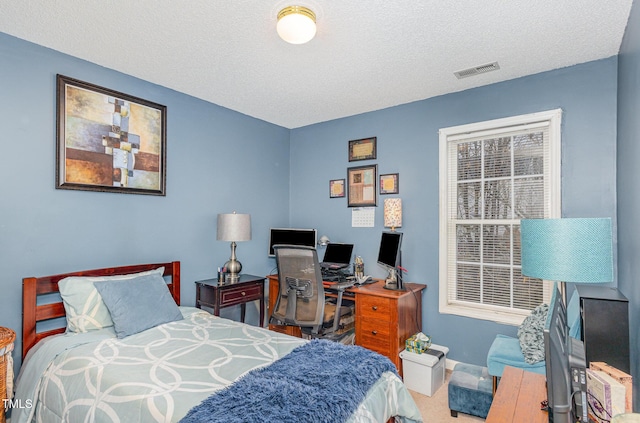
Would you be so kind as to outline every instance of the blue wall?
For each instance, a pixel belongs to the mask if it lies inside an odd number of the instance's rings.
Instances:
[[[640,223],[637,218],[640,214],[640,195],[638,195],[638,182],[640,178],[640,167],[637,163],[640,159],[640,121],[638,117],[640,109],[640,10],[637,2],[634,1],[619,55],[618,124],[618,197],[619,251],[619,288],[630,301],[630,322],[631,370],[634,382],[634,410],[640,410],[640,324],[640,282],[638,276],[640,272],[640,240],[638,234],[640,230]]]
[[[435,343],[449,346],[449,358],[468,363],[486,365],[486,354],[497,332],[515,335],[517,327],[438,313],[438,129],[445,127],[559,108],[563,108],[562,147],[562,208],[564,217],[611,217],[616,218],[616,129],[617,57],[606,59],[364,114],[292,130],[291,141],[291,222],[298,226],[313,226],[334,241],[350,241],[356,244],[356,254],[363,256],[366,273],[384,277],[385,272],[376,262],[378,244],[383,226],[382,207],[384,196],[379,197],[375,228],[351,228],[351,213],[346,199],[328,199],[329,179],[346,178],[346,167],[377,163],[380,173],[399,173],[399,196],[403,201],[403,265],[408,271],[407,280],[428,284],[423,300],[423,331],[431,335]],[[377,160],[348,162],[347,148],[348,140],[377,136]]]
[[[0,33],[0,121],[3,131],[0,155],[0,283],[0,325],[12,328],[21,336],[21,304],[22,278],[119,265],[180,260],[182,264],[182,303],[193,306],[195,299],[194,281],[211,277],[230,256],[230,243],[216,241],[216,215],[236,211],[252,214],[253,240],[238,244],[238,257],[243,263],[245,272],[266,276],[275,264],[267,257],[268,229],[271,225],[287,226],[289,211],[289,130],[194,98]],[[123,92],[167,106],[167,185],[165,197],[62,190],[55,190],[55,155],[56,77],[57,73]]]
[[[375,228],[352,228],[347,199],[329,199],[329,180],[345,178],[347,167],[377,162],[379,173],[399,173],[405,235],[403,259],[410,280],[429,284],[424,296],[423,327],[437,343],[449,346],[451,359],[484,365],[487,351],[496,333],[514,334],[517,328],[438,313],[438,128],[558,108],[563,108],[563,215],[570,217],[612,216],[615,222],[617,57],[611,58],[360,115],[295,129],[291,131],[0,33],[0,119],[4,131],[0,168],[3,183],[0,215],[0,324],[21,331],[21,277],[141,262],[181,259],[183,280],[182,296],[184,304],[194,304],[194,281],[212,276],[216,268],[229,257],[229,245],[215,241],[215,214],[235,210],[252,214],[253,240],[238,245],[238,255],[247,273],[266,274],[273,271],[276,262],[266,256],[268,228],[281,226],[314,227],[334,240],[356,243],[355,253],[364,257],[366,273],[384,277],[384,270],[374,263],[382,225],[381,207],[377,208]],[[55,190],[55,78],[56,72],[156,102],[168,106],[168,156],[166,197]],[[378,137],[377,160],[348,163],[346,141],[373,136]],[[114,222],[112,216],[120,212],[136,218],[135,223]]]

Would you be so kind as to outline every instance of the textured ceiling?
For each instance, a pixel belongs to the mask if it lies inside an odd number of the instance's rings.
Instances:
[[[284,127],[293,128],[397,105],[500,81],[616,55],[619,49],[633,0],[455,0],[331,0],[288,1],[278,0],[0,0],[0,31],[175,90]],[[307,45],[290,45],[279,39],[275,31],[276,15],[281,8],[291,4],[304,5],[316,11],[318,28],[316,37]],[[500,70],[458,80],[453,72],[496,61]]]

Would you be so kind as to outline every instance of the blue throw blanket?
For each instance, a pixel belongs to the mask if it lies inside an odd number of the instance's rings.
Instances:
[[[385,371],[397,372],[395,366],[388,358],[358,346],[349,346],[325,340],[314,340],[296,348],[289,354],[268,366],[250,372],[233,384],[214,394],[189,411],[180,423],[227,422],[249,423],[254,422],[344,422],[353,414],[371,387]]]

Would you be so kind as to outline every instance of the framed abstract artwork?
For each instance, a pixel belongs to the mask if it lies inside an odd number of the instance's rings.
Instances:
[[[377,179],[377,165],[353,167],[347,169],[348,193],[348,207],[358,207],[377,206],[377,201],[376,183]]]
[[[56,189],[64,189],[157,195],[165,196],[166,184],[166,106],[57,74],[57,138],[56,161]]]

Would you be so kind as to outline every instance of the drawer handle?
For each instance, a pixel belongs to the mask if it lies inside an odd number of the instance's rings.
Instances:
[[[373,335],[377,335],[377,331],[375,330],[373,330],[372,333]]]
[[[372,306],[372,309],[375,311],[377,311],[378,307],[376,306]]]

